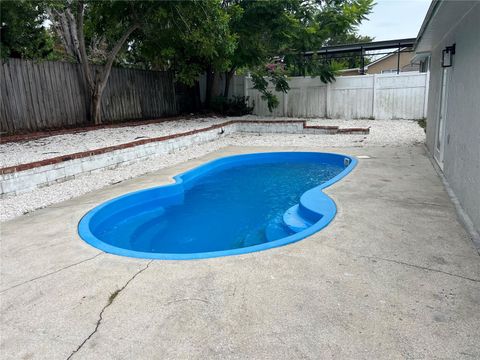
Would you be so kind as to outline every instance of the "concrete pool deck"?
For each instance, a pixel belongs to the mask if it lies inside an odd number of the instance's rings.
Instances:
[[[169,182],[171,176],[217,157],[246,152],[304,150],[330,151],[324,148],[258,147],[227,147],[202,157],[66,201],[1,224],[1,354],[4,359],[114,359],[257,358],[265,359],[320,358],[356,359],[387,358],[417,358],[467,359],[480,357],[480,258],[469,236],[458,221],[454,207],[422,146],[337,148],[331,151],[365,157],[351,174],[325,191],[338,205],[338,215],[327,228],[302,241],[283,247],[245,255],[192,261],[154,261],[126,258],[103,253],[83,242],[76,233],[76,224],[86,211],[105,200],[130,191]]]

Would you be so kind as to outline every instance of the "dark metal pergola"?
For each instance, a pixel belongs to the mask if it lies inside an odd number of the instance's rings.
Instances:
[[[314,51],[309,51],[302,53],[306,57],[310,57],[314,55],[322,55],[327,59],[335,59],[350,58],[353,56],[357,56],[361,57],[361,74],[365,73],[364,69],[365,65],[365,53],[368,51],[380,50],[395,49],[394,51],[378,53],[374,55],[385,55],[397,52],[397,75],[400,71],[400,56],[402,52],[412,52],[412,48],[416,42],[416,38],[408,38],[406,39],[400,39],[362,43],[326,46]]]

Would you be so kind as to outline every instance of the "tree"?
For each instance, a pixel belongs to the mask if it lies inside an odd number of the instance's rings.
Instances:
[[[206,106],[209,107],[212,97],[215,74],[219,71],[224,71],[229,68],[232,55],[237,45],[236,36],[232,34],[229,24],[232,15],[225,12],[220,6],[219,0],[209,0],[196,2],[187,2],[183,4],[183,15],[178,17],[182,20],[175,27],[177,35],[171,38],[175,40],[174,51],[173,67],[177,74],[177,79],[187,85],[194,85],[202,73],[206,73]]]
[[[54,40],[51,33],[44,28],[43,24],[45,16],[43,4],[30,1],[19,0],[17,1],[0,1],[0,53],[2,58],[9,58],[7,57],[30,59],[52,59],[55,57],[54,48]]]
[[[230,81],[237,69],[245,68],[254,69],[253,77],[254,87],[262,92],[270,110],[275,107],[278,102],[272,92],[267,89],[268,81],[273,83],[277,91],[288,92],[287,74],[319,76],[322,82],[333,82],[336,67],[327,61],[320,61],[314,57],[309,60],[304,56],[304,52],[314,50],[328,43],[332,39],[348,33],[354,33],[355,28],[366,16],[372,10],[373,0],[278,0],[268,1],[224,0],[222,5],[228,9],[238,7],[242,10],[235,12],[240,15],[232,18],[231,24],[232,32],[238,39],[238,44],[230,60],[231,66],[225,73],[226,79],[224,96],[228,96]],[[267,66],[275,57],[284,59],[282,66],[277,66],[274,71],[268,70]],[[267,74],[267,82],[260,80]]]
[[[339,35],[334,37],[328,41],[327,45],[340,45],[347,44],[366,43],[370,42],[374,40],[374,38],[367,36],[363,36],[359,35],[354,32],[350,32],[348,33]],[[358,53],[344,53],[341,58],[336,60],[339,65],[340,69],[349,69],[354,68],[361,67],[361,58]],[[365,64],[370,63],[370,59],[367,55],[364,59]]]
[[[110,1],[100,1],[68,0],[60,2],[49,2],[48,13],[54,29],[61,40],[67,54],[82,66],[85,85],[90,95],[90,120],[96,124],[102,123],[101,100],[115,59],[124,46],[127,40],[133,32],[140,28],[142,23],[146,2]],[[86,33],[91,44],[97,41],[105,42],[107,49],[103,66],[93,66],[87,53]]]
[[[205,72],[207,76],[207,107],[214,92],[215,77],[223,73],[227,82],[221,92],[227,98],[230,80],[238,69],[252,71],[255,86],[268,101],[269,108],[273,109],[278,102],[272,92],[268,90],[268,83],[273,83],[277,91],[288,91],[287,75],[296,72],[316,76],[325,82],[332,81],[334,74],[332,64],[325,62],[309,63],[305,61],[304,52],[320,47],[335,38],[347,34],[354,33],[354,29],[371,9],[372,0],[274,0],[268,1],[226,0],[167,1],[145,0],[132,1],[124,0],[20,0],[16,2],[2,2],[2,45],[2,53],[12,54],[16,51],[21,56],[30,56],[31,51],[42,49],[41,38],[46,34],[61,43],[66,59],[81,63],[83,80],[90,97],[90,118],[96,125],[102,122],[101,99],[114,63],[124,66],[175,71],[177,80],[190,86],[198,85],[198,77]],[[45,15],[51,20],[51,34],[43,27]],[[268,66],[275,59],[283,59],[282,65],[274,68]],[[22,18],[26,26],[20,26]]]
[[[148,68],[154,68],[169,69],[175,72],[177,81],[190,87],[194,87],[198,82],[199,76],[206,74],[207,91],[206,106],[210,103],[215,72],[220,70],[224,71],[229,67],[231,57],[236,46],[236,37],[231,33],[229,25],[232,14],[224,11],[219,0],[204,0],[200,1],[165,2],[169,7],[171,26],[167,29],[163,28],[163,24],[157,22],[150,24],[149,29],[133,46],[137,62],[144,64]]]

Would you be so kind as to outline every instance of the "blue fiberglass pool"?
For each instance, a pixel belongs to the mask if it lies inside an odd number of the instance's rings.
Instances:
[[[345,176],[356,164],[356,159],[349,156],[330,153],[304,152],[276,152],[229,156],[212,161],[174,177],[176,183],[129,193],[104,203],[93,209],[81,219],[78,229],[80,237],[93,246],[106,252],[125,256],[155,259],[194,259],[239,254],[263,250],[280,246],[300,240],[322,229],[335,217],[336,209],[334,201],[324,194],[321,190]]]

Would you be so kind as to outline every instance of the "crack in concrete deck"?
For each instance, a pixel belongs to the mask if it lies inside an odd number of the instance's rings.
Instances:
[[[80,344],[67,358],[66,360],[71,359],[77,352],[81,350],[84,345],[93,337],[98,330],[103,319],[103,314],[108,307],[113,304],[114,301],[123,290],[139,275],[143,272],[148,269],[153,260],[150,260],[147,265],[138,271],[120,288],[116,290],[110,295],[106,304],[101,310],[99,314],[99,317],[97,321],[94,329]]]
[[[94,256],[66,266],[56,270],[25,281],[9,287],[0,291],[0,295],[1,294],[18,287],[32,282],[49,276],[60,272],[67,269],[94,259],[103,254],[106,254],[103,252],[99,252],[101,253],[98,253]]]

